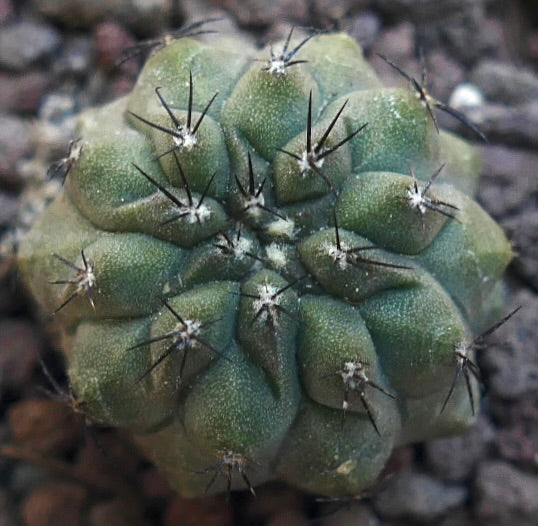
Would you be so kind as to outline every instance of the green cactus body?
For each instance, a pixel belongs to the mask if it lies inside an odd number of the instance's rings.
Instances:
[[[186,496],[225,490],[230,469],[233,489],[278,478],[315,493],[353,496],[376,480],[395,445],[461,432],[474,420],[468,389],[478,398],[477,386],[461,377],[447,399],[464,345],[499,313],[502,274],[513,253],[502,231],[473,199],[479,168],[478,156],[465,141],[436,129],[429,113],[411,89],[383,88],[354,42],[344,34],[315,36],[299,50],[299,64],[252,61],[252,55],[267,60],[270,50],[257,51],[226,37],[211,45],[184,37],[151,56],[130,96],[81,115],[79,129],[82,147],[61,191],[20,245],[19,266],[25,282],[46,314],[55,312],[53,326],[66,357],[73,391],[93,420],[133,431],[145,452],[164,470],[172,486]],[[444,168],[427,193],[423,187],[444,162]]]

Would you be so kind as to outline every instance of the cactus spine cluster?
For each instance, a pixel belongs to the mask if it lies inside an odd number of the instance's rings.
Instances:
[[[209,44],[185,37],[166,45],[148,60],[131,94],[107,106],[85,112],[80,118],[80,140],[72,153],[64,188],[36,223],[19,248],[19,266],[28,287],[46,314],[54,313],[52,325],[67,361],[71,386],[78,401],[95,421],[129,429],[178,491],[189,496],[260,484],[275,477],[312,492],[330,495],[354,495],[375,481],[396,445],[461,432],[472,423],[479,394],[473,372],[473,338],[498,316],[502,305],[501,276],[513,253],[502,231],[474,200],[480,160],[470,144],[437,128],[430,99],[419,90],[383,87],[353,40],[341,33],[285,42],[260,52],[233,38],[220,37]]]

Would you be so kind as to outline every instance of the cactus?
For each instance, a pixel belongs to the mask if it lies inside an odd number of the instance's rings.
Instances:
[[[65,163],[69,170],[63,188],[21,243],[18,258],[22,277],[44,312],[52,314],[51,327],[66,358],[72,390],[80,406],[94,421],[130,430],[177,491],[188,496],[254,486],[277,478],[314,493],[353,496],[376,480],[396,445],[463,432],[473,421],[479,395],[473,338],[498,316],[502,306],[501,275],[512,257],[511,247],[500,228],[474,200],[480,159],[468,142],[437,128],[430,97],[408,88],[384,88],[354,42],[344,34],[323,34],[299,40],[289,39],[269,49],[255,50],[244,42],[220,35],[211,45],[187,36],[163,46],[149,58],[130,96],[80,115],[79,139]]]

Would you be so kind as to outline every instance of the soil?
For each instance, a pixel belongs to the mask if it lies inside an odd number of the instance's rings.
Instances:
[[[441,0],[205,0],[115,0],[107,2],[80,0],[0,0],[0,525],[7,526],[240,525],[372,525],[387,526],[423,524],[497,526],[538,525],[538,207],[538,8],[533,1]],[[140,55],[118,66],[127,48],[144,39],[154,38],[190,22],[217,16],[225,17],[218,27],[222,31],[242,31],[261,44],[286,35],[291,25],[347,31],[361,43],[370,61],[386,83],[401,86],[405,82],[381,61],[377,53],[389,56],[405,70],[419,74],[421,49],[430,73],[431,94],[453,104],[476,103],[466,112],[488,136],[488,144],[477,142],[484,161],[478,201],[504,226],[518,253],[507,273],[508,296],[507,311],[521,304],[521,311],[488,338],[488,347],[478,357],[486,390],[477,424],[464,435],[395,450],[387,476],[370,492],[350,501],[325,502],[278,483],[257,488],[257,499],[247,492],[196,500],[181,499],[172,493],[157,471],[137,453],[127,437],[115,430],[98,428],[85,421],[66,390],[62,362],[42,331],[40,319],[18,283],[11,250],[18,231],[26,229],[39,206],[30,189],[45,183],[52,196],[56,185],[50,165],[67,154],[76,112],[89,106],[106,102],[130,91],[143,61]],[[458,121],[440,114],[440,124],[475,141],[477,137]],[[50,385],[40,362],[59,385]],[[66,169],[56,163],[52,171]]]

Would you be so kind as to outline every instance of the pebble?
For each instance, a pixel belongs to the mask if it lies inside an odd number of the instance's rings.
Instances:
[[[276,512],[265,524],[268,526],[309,526],[309,522],[307,518],[304,513],[298,510],[294,509],[285,509]]]
[[[0,25],[2,25],[9,21],[13,17],[14,13],[13,5],[11,0],[0,0]]]
[[[233,526],[234,523],[233,510],[232,506],[225,502],[223,496],[195,499],[186,499],[179,496],[171,500],[165,513],[164,526],[176,526],[180,524],[183,526]]]
[[[447,481],[460,482],[470,477],[475,468],[487,454],[490,445],[495,437],[495,431],[486,418],[481,416],[477,421],[464,435],[448,438],[444,438],[430,441],[425,444],[425,452],[428,466],[436,476]]]
[[[142,509],[131,501],[127,502],[119,499],[114,499],[96,504],[90,509],[88,516],[88,526],[144,526],[145,523],[143,518]]]
[[[260,28],[270,26],[275,20],[284,19],[304,25],[308,18],[308,4],[307,0],[276,0],[269,2],[262,0],[243,0],[239,2],[236,0],[220,0],[213,2],[216,6],[222,8],[232,14],[240,26],[246,26]],[[330,2],[335,4],[338,2]]]
[[[28,321],[21,319],[8,318],[0,321],[0,388],[8,388],[12,390],[17,390],[29,383],[38,362],[43,346],[43,338],[34,325]],[[2,193],[0,193],[0,219],[3,212]]]
[[[538,481],[536,477],[519,470],[507,463],[499,461],[485,462],[480,468],[475,479],[476,505],[476,512],[482,523],[491,526],[505,526],[509,525],[526,526],[536,526],[538,522]]]
[[[382,59],[377,55],[380,54],[386,57],[412,76],[416,74],[419,69],[418,63],[414,57],[414,53],[415,27],[410,22],[403,22],[383,32],[381,36],[375,43],[372,49],[371,58],[371,63],[378,75],[385,85],[399,87],[405,86],[409,83],[397,72]]]
[[[151,499],[164,499],[169,498],[172,492],[163,475],[158,469],[152,466],[141,471],[137,476],[137,483],[147,497]]]
[[[113,477],[117,477],[122,484],[129,485],[134,481],[140,458],[126,440],[122,440],[119,434],[114,430],[103,430],[89,424],[84,430],[84,445],[79,449],[76,462],[77,472],[103,486]]]
[[[118,24],[113,22],[103,22],[96,27],[94,31],[94,45],[96,52],[98,66],[106,70],[111,70],[115,68],[117,63],[124,57],[124,50],[133,46],[136,42],[134,38],[128,31]],[[136,67],[136,61],[124,63]]]
[[[346,30],[348,17],[355,11],[356,13],[361,7],[364,8],[366,3],[361,0],[310,0],[310,4],[309,13],[311,17],[306,19],[308,24],[313,22],[317,27],[328,29],[333,28],[337,30],[341,29]]]
[[[48,94],[44,97],[38,113],[39,118],[46,121],[50,121],[60,123],[65,119],[73,115],[77,108],[75,98],[68,94],[60,92],[53,92]]]
[[[0,481],[7,480],[11,465],[13,464],[13,461],[7,457],[0,456]],[[10,438],[9,426],[2,420],[0,420],[0,443],[8,443]]]
[[[489,59],[481,61],[473,70],[470,75],[470,81],[480,88],[489,101],[507,104],[520,104],[523,102],[528,102],[534,99],[538,99],[538,76],[529,69],[520,67],[504,62]]]
[[[9,493],[0,488],[0,526],[18,526],[18,522],[15,516],[13,504],[10,498]]]
[[[532,424],[518,423],[515,427],[500,430],[497,435],[495,440],[498,452],[505,460],[518,464],[522,467],[527,468],[531,466],[538,467],[538,452],[537,448],[538,440],[538,418]]]
[[[28,135],[28,127],[26,122],[15,115],[0,115],[0,186],[18,186],[21,182],[18,178],[16,168],[17,162],[29,153],[30,149],[30,141]]]
[[[14,75],[0,72],[0,112],[35,113],[39,106],[42,98],[47,91],[52,81],[49,73],[36,71]]]
[[[491,143],[496,142],[521,148],[527,147],[538,148],[538,135],[536,131],[538,127],[538,100],[514,106],[507,106],[503,104],[486,103],[475,109],[471,109],[466,113],[468,118],[475,122],[486,135]],[[471,134],[461,124],[457,124],[457,129],[467,135]]]
[[[398,17],[409,17],[416,21],[420,21],[436,19],[454,12],[455,10],[464,11],[471,9],[473,3],[478,4],[482,2],[479,0],[417,0],[373,0],[373,5],[385,13]]]
[[[512,400],[538,389],[538,354],[536,350],[536,343],[538,339],[538,325],[536,321],[536,314],[538,310],[538,296],[527,290],[522,290],[513,299],[511,307],[506,309],[507,313],[516,306],[523,306],[513,317],[500,327],[488,338],[486,349],[481,352],[480,361],[482,368],[488,373],[488,383],[491,394],[508,400]]]
[[[141,35],[151,35],[161,32],[168,22],[173,10],[173,0],[117,0],[97,1],[77,0],[33,0],[34,7],[44,16],[61,23],[71,28],[91,28],[101,21],[108,20],[115,20],[135,30]]]
[[[15,218],[17,214],[18,210],[18,201],[17,196],[0,190],[0,230],[4,228],[9,226]],[[1,374],[0,372],[0,387],[2,385]],[[1,354],[0,353],[0,363],[1,361]],[[1,338],[1,331],[0,333],[0,340]],[[1,372],[1,364],[0,366],[0,370]]]
[[[376,13],[369,11],[363,11],[353,21],[350,31],[351,36],[356,39],[363,49],[364,53],[368,54],[370,50],[373,46],[380,34],[382,24],[380,18]]]
[[[439,522],[436,526],[478,526],[475,519],[467,508],[456,508],[458,509],[451,510],[449,514]]]
[[[94,56],[95,52],[92,39],[88,36],[82,34],[71,36],[66,38],[59,57],[55,60],[53,65],[55,73],[61,75],[71,74],[81,76],[89,74],[93,65]]]
[[[447,101],[457,84],[463,81],[464,77],[464,71],[461,65],[446,53],[439,50],[434,50],[426,54],[426,64],[428,69],[429,83],[427,88],[432,95],[439,100],[443,101]]]
[[[36,488],[24,501],[22,505],[22,515],[24,520],[25,526],[57,526],[61,524],[72,526],[84,526],[83,513],[83,507],[88,497],[87,492],[84,488],[73,484],[61,483],[49,483]]]
[[[447,485],[428,475],[409,470],[396,475],[385,490],[378,494],[373,501],[376,510],[382,518],[391,519],[411,519],[430,524],[453,508],[463,503],[467,497],[467,491],[465,487],[457,485]]]
[[[482,91],[471,83],[465,82],[459,84],[455,87],[448,100],[448,105],[457,110],[463,112],[471,108],[476,108],[480,106],[484,103],[484,97]]]
[[[535,204],[529,203],[527,207],[523,208],[521,212],[511,218],[503,221],[503,225],[509,234],[509,238],[513,244],[517,254],[513,266],[521,277],[532,285],[536,289],[538,289],[538,211]],[[534,191],[534,200],[538,194]]]
[[[510,216],[518,214],[530,205],[534,205],[534,200],[538,191],[538,180],[536,176],[536,166],[538,166],[538,153],[530,150],[517,149],[496,145],[480,146],[480,152],[483,162],[482,170],[483,174],[479,189],[479,198],[489,212],[498,220],[505,220]]]
[[[31,492],[35,488],[46,482],[50,477],[50,473],[43,468],[24,462],[17,462],[14,466],[9,478],[9,489],[19,495],[25,495]]]
[[[265,523],[268,518],[279,510],[289,509],[287,510],[300,509],[303,507],[303,494],[299,491],[282,484],[267,484],[256,489],[256,499],[247,499],[243,505],[242,514],[247,522],[256,523]]]
[[[45,454],[58,454],[73,450],[80,440],[80,425],[71,408],[61,401],[41,399],[25,399],[11,406],[8,413],[8,419],[13,441],[19,446],[28,448],[33,451]]]
[[[320,526],[381,526],[380,521],[369,505],[358,503],[347,503],[343,502],[335,511],[332,507],[327,506],[327,512],[323,508],[320,514],[320,520],[316,523]]]
[[[461,0],[462,8],[453,8],[448,16],[438,18],[438,31],[448,53],[455,59],[466,65],[472,65],[484,55],[489,49],[491,44],[482,29],[485,20],[484,5],[480,0]]]
[[[0,67],[16,71],[23,71],[36,62],[50,55],[59,47],[61,40],[58,31],[51,26],[40,22],[24,20],[3,28],[0,32]]]

